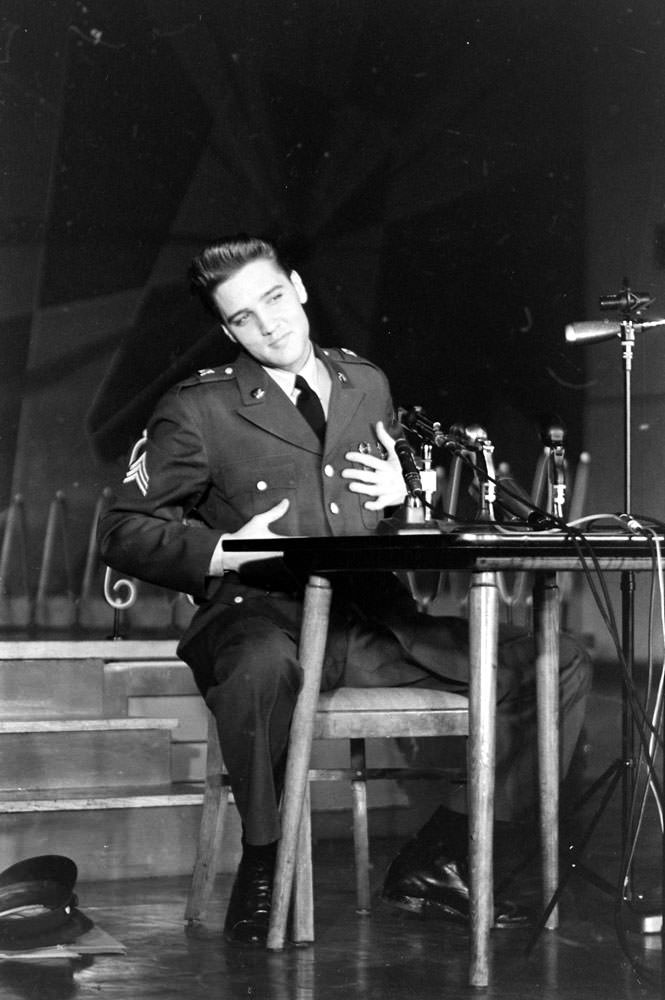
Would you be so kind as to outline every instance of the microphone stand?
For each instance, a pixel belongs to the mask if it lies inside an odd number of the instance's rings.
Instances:
[[[622,799],[622,857],[628,857],[631,807],[637,779],[634,769],[636,753],[635,726],[630,704],[628,686],[633,684],[635,660],[635,571],[625,569],[621,574],[622,618],[622,647],[626,675],[622,680],[622,741],[621,745],[623,764]],[[630,302],[630,291],[626,284],[628,303],[624,303],[623,317],[620,323],[623,367],[624,437],[624,512],[630,516],[632,508],[632,365],[636,330],[664,325],[662,320],[643,323],[634,323],[631,315],[650,302]],[[663,904],[665,900],[665,831],[662,838],[662,866],[660,915],[661,929],[661,948],[665,949],[665,923],[663,919]],[[636,913],[636,930],[646,934],[654,925],[654,913],[641,917]],[[633,870],[631,865],[626,874],[623,898],[629,905],[633,902],[632,878]],[[661,967],[662,984],[665,990],[665,962]]]
[[[418,531],[434,530],[434,521],[432,515],[432,503],[437,481],[436,470],[432,468],[432,445],[424,442],[421,448],[422,467],[418,467],[414,458],[412,463],[399,455],[407,491],[402,507],[399,533]],[[411,594],[421,612],[426,612],[429,605],[436,597],[439,589],[441,576],[440,571],[406,570],[406,577]]]
[[[624,570],[621,574],[622,616],[622,649],[625,663],[626,677],[622,679],[622,738],[621,747],[624,766],[622,786],[622,856],[626,856],[630,804],[634,783],[632,771],[634,756],[634,728],[626,688],[627,683],[632,683],[634,668],[635,588],[635,574],[633,570]],[[630,515],[632,505],[632,364],[635,341],[635,328],[630,316],[631,308],[627,307],[620,325],[623,363],[624,455],[624,495],[623,510]]]
[[[632,685],[634,672],[635,626],[635,570],[623,570],[620,578],[621,600],[621,638],[625,669],[625,675],[622,679],[622,724],[621,747],[623,773],[622,788],[622,827],[621,836],[622,856],[627,856],[629,829],[630,806],[635,784],[635,777],[632,769],[635,757],[635,732],[628,694],[628,685]],[[622,318],[619,324],[623,366],[623,434],[624,484],[623,511],[629,516],[632,509],[632,368],[636,329],[662,325],[662,321],[636,323],[632,317],[639,317],[639,310],[651,304],[651,300],[640,294],[631,293],[627,279],[624,279],[624,290],[617,295],[600,296],[600,309],[621,308]],[[627,877],[627,902],[631,901],[631,872]]]
[[[484,429],[478,424],[463,425],[454,423],[445,439],[445,446],[453,455],[450,474],[450,485],[447,510],[453,517],[456,511],[462,468],[465,464],[473,468],[474,484],[478,494],[478,509],[475,520],[488,525],[496,522],[495,507],[497,500],[497,481],[493,458],[494,446]]]
[[[568,850],[568,874],[563,878],[537,926],[526,949],[528,954],[544,926],[546,920],[559,898],[566,882],[574,870],[611,896],[617,891],[609,882],[589,870],[581,861],[583,851],[619,780],[622,784],[621,821],[621,836],[622,858],[628,858],[631,803],[635,785],[634,763],[635,757],[635,726],[630,706],[629,689],[633,682],[634,666],[635,610],[635,570],[622,570],[621,575],[621,648],[626,672],[622,679],[622,713],[621,756],[592,785],[577,802],[575,808],[580,808],[610,779],[601,802],[577,848],[571,844]],[[601,309],[622,308],[622,319],[618,326],[622,347],[623,373],[623,389],[624,513],[630,517],[632,502],[632,366],[636,330],[663,325],[662,320],[649,323],[635,322],[633,316],[639,316],[639,309],[650,304],[649,297],[632,294],[626,279],[622,294],[600,297]],[[622,899],[630,905],[632,901],[632,866],[626,873]],[[663,839],[663,895],[665,899],[665,833]],[[662,905],[661,901],[661,940],[665,947],[665,926],[662,921]],[[647,924],[644,920],[638,929],[647,933]],[[662,973],[665,986],[665,966]],[[647,919],[653,924],[653,916]]]

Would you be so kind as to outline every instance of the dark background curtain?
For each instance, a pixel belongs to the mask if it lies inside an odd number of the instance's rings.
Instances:
[[[224,362],[230,349],[188,291],[184,273],[193,254],[219,235],[246,229],[285,240],[308,287],[315,340],[366,354],[388,372],[398,405],[419,404],[445,427],[458,420],[478,420],[527,488],[541,447],[538,435],[541,418],[556,413],[567,423],[571,458],[585,446],[584,415],[590,382],[583,351],[564,343],[564,325],[588,314],[590,165],[624,153],[627,122],[660,117],[662,32],[661,6],[650,2],[634,12],[618,2],[450,0],[199,0],[5,0],[1,17],[0,77],[4,138],[1,326],[3,391],[1,406],[2,506],[18,491],[29,497],[28,520],[37,539],[53,492],[64,489],[83,542],[89,511],[103,486],[115,483],[158,395],[197,367]]]

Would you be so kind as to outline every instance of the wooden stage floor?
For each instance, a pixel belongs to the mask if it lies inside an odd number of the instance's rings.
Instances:
[[[317,942],[309,948],[288,947],[281,954],[234,947],[223,942],[221,930],[232,877],[221,875],[206,923],[186,932],[182,920],[188,880],[172,878],[78,884],[80,909],[126,947],[126,954],[49,964],[0,962],[0,996],[5,1000],[50,1000],[102,998],[106,1000],[207,1000],[224,998],[262,1000],[444,1000],[484,996],[491,1000],[596,1000],[631,1000],[660,997],[660,936],[630,935],[630,946],[643,971],[634,971],[618,942],[611,899],[577,875],[568,882],[562,897],[562,921],[559,931],[543,932],[528,956],[529,931],[494,931],[492,937],[492,984],[486,993],[466,986],[468,937],[464,929],[400,912],[377,900],[370,919],[355,916],[351,854],[347,844],[329,842],[317,845],[315,854]],[[589,851],[589,859],[606,875],[608,855],[614,855],[613,835],[602,834]],[[398,845],[382,841],[374,846],[376,890],[378,894],[384,868]],[[525,893],[535,899],[534,877],[524,878]]]

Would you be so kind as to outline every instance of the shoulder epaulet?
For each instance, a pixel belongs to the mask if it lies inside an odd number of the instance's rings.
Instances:
[[[356,363],[373,366],[371,362],[360,356],[350,349],[338,347],[322,348],[323,353],[330,361],[341,361],[351,363]]]
[[[228,381],[234,378],[235,374],[235,369],[232,363],[214,368],[203,368],[180,382],[176,388],[179,390],[197,386],[203,384],[224,381]]]

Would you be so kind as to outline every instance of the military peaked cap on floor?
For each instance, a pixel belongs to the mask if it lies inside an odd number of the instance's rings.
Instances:
[[[17,862],[0,873],[0,949],[35,949],[70,943],[92,928],[94,923],[76,909],[78,900],[74,892],[77,875],[77,865],[69,858],[57,855],[42,855]]]

